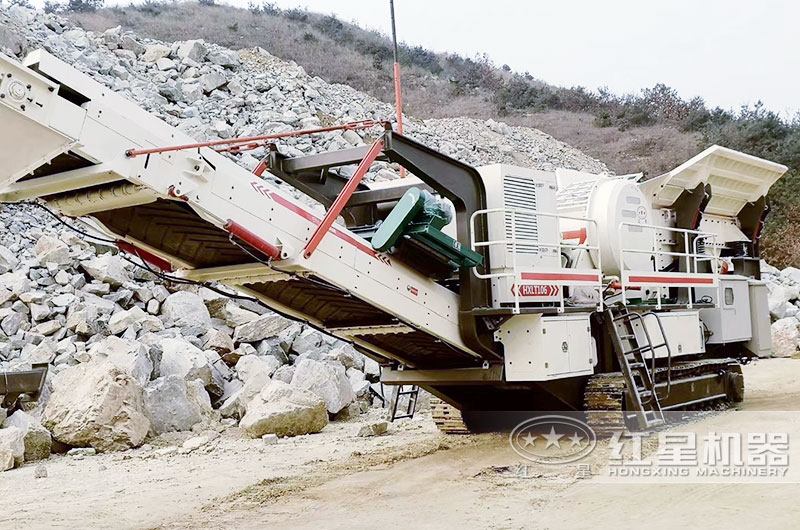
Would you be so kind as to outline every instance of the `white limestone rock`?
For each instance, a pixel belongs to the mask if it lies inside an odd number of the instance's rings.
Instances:
[[[771,328],[772,342],[772,357],[790,357],[796,353],[800,344],[800,332],[798,329],[798,323],[796,319],[790,317],[786,317],[778,320],[772,324]]]
[[[279,381],[271,381],[254,399],[247,404],[247,410],[240,423],[240,427],[252,438],[258,438],[268,434],[274,434],[280,437],[300,435],[319,432],[328,424],[328,415],[325,403],[313,393],[300,389]]]
[[[24,432],[24,461],[29,462],[45,459],[49,457],[51,449],[52,439],[48,430],[44,428],[36,418],[22,410],[18,410],[5,420],[4,427],[15,427]]]
[[[202,299],[199,295],[186,291],[179,291],[168,296],[164,301],[162,305],[162,312],[173,325],[181,328],[192,327],[207,329],[211,329],[211,317]]]
[[[297,364],[291,383],[293,387],[309,390],[320,397],[325,401],[328,410],[332,415],[337,413],[356,399],[343,365],[325,363],[309,359],[303,359]]]
[[[277,314],[271,313],[266,313],[247,323],[236,327],[233,339],[238,342],[256,342],[271,337],[275,336],[280,332],[288,327],[290,322]]]
[[[141,445],[150,427],[150,422],[144,414],[143,389],[136,381],[109,361],[93,361],[66,368],[53,377],[53,391],[44,410],[43,423],[57,441],[76,447],[92,447],[101,452],[127,449]]]

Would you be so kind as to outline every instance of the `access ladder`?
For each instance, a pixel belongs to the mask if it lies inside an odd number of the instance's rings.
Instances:
[[[659,401],[666,396],[659,396],[655,387],[655,366],[656,350],[662,348],[666,349],[667,357],[671,362],[671,353],[661,321],[657,313],[651,312],[639,313],[623,308],[618,310],[609,307],[606,311],[606,322],[614,344],[614,349],[622,372],[626,382],[632,404],[641,429],[650,429],[665,423],[664,414]],[[645,322],[645,318],[655,318],[662,339],[661,343],[654,345]],[[636,333],[634,322],[639,322],[641,332]],[[647,361],[648,353],[652,364],[648,367]]]

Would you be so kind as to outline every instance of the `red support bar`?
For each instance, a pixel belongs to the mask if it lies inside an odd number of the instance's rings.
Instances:
[[[266,169],[268,169],[267,158],[265,158],[261,160],[253,171],[253,174],[257,176],[261,177]]]
[[[587,228],[580,228],[580,229],[565,231],[561,233],[563,240],[579,239],[579,245],[583,245],[587,238]]]
[[[153,253],[135,246],[135,245],[123,240],[117,240],[116,244],[119,249],[127,253],[137,257],[165,272],[173,272],[175,267],[167,260]]]
[[[304,249],[304,257],[309,258],[313,253],[340,214],[366,173],[372,164],[382,151],[384,146],[383,138],[379,138],[373,144],[366,155],[362,160],[352,177],[349,179],[319,225]]]
[[[386,123],[379,120],[362,120],[341,125],[321,128],[300,130],[259,136],[238,138],[181,145],[147,149],[130,149],[125,152],[126,156],[130,158],[143,155],[206,147],[227,146],[218,150],[238,150],[251,149],[259,146],[261,142],[269,140],[342,130],[354,130],[367,128]]]
[[[281,253],[279,248],[266,241],[234,221],[228,219],[224,227],[228,232],[247,243],[267,256],[271,259],[276,261],[281,259]]]
[[[399,62],[394,62],[394,82],[396,106],[397,120],[398,127],[397,128],[398,133],[403,134],[402,100],[400,69]],[[401,178],[406,178],[406,172],[405,167],[400,167]]]

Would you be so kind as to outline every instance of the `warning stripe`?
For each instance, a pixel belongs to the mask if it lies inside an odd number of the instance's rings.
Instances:
[[[669,277],[637,276],[628,276],[628,282],[633,283],[653,283],[676,284],[714,284],[714,278]]]
[[[521,275],[521,280],[535,280],[564,281],[575,281],[598,282],[599,278],[597,274],[587,274],[565,273],[523,273]]]
[[[321,224],[321,219],[313,214],[293,203],[277,193],[270,193],[270,197],[276,202],[291,211],[316,225]],[[329,231],[341,239],[373,257],[379,259],[378,254],[375,250],[334,226]]]

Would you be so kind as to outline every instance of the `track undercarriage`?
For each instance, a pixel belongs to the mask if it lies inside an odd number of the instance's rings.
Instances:
[[[660,368],[655,371],[656,386],[662,409],[666,411],[682,411],[705,410],[730,407],[743,399],[744,389],[741,366],[735,359],[726,358],[673,363],[672,369]],[[588,379],[583,394],[583,404],[588,423],[598,436],[608,436],[618,431],[627,432],[639,430],[636,419],[631,410],[631,399],[627,392],[627,386],[624,376],[619,372],[600,373]],[[477,416],[496,413],[495,411],[462,411],[438,398],[431,398],[432,417],[439,430],[447,434],[468,434],[477,430],[472,427]]]

